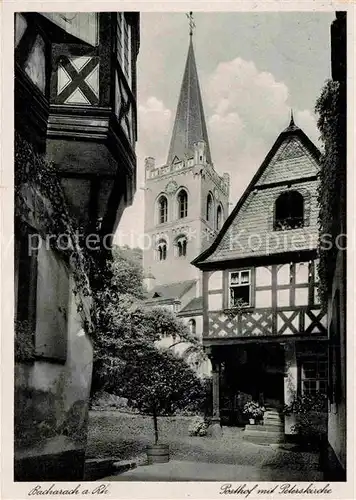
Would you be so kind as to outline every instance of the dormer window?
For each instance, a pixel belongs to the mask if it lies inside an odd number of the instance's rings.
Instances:
[[[159,198],[158,203],[158,222],[161,224],[167,222],[168,214],[168,203],[167,198],[163,195]]]
[[[183,218],[187,217],[188,213],[188,197],[187,192],[183,189],[179,192],[178,197],[178,218]]]
[[[275,203],[275,217],[274,230],[278,231],[295,229],[304,227],[304,197],[297,191],[289,191],[281,194],[277,199]]]

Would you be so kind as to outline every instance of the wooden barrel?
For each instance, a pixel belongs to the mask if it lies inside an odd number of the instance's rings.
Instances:
[[[169,461],[169,445],[163,444],[159,444],[155,445],[152,445],[147,447],[147,454],[148,464],[159,463],[165,463]]]

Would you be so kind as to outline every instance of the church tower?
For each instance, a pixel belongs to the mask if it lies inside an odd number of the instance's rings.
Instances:
[[[192,300],[201,297],[200,271],[190,263],[210,244],[219,230],[228,214],[229,188],[229,174],[220,176],[215,169],[212,160],[193,46],[191,24],[189,47],[166,164],[157,166],[153,157],[145,159],[145,225],[146,243],[144,253],[144,268],[146,279],[146,285],[150,293],[150,298],[161,304],[170,305],[176,311],[182,311]]]

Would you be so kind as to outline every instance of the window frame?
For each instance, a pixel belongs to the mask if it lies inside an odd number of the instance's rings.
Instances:
[[[187,255],[187,246],[188,240],[186,236],[185,235],[181,235],[176,238],[175,243],[175,256],[178,258],[185,258]],[[182,244],[182,245],[179,244],[183,243]]]
[[[220,231],[223,225],[223,209],[221,204],[219,204],[217,208],[216,217],[216,228],[219,232]],[[221,219],[219,222],[219,212],[221,215]]]
[[[211,192],[209,192],[206,199],[206,221],[212,223],[210,224],[214,224],[214,201],[213,196]],[[209,204],[210,201],[210,206]]]
[[[130,89],[132,84],[132,27],[125,12],[117,12],[116,45],[116,58],[129,85]]]
[[[158,220],[158,224],[163,224],[168,222],[168,199],[166,195],[165,194],[161,194],[158,198],[157,202],[158,208],[158,214],[157,212]],[[165,207],[166,208],[162,208],[162,203],[164,199]],[[163,213],[163,218],[162,216]]]
[[[227,271],[227,299],[226,301],[228,309],[233,309],[237,307],[232,304],[231,297],[231,288],[237,288],[249,286],[249,303],[240,307],[244,309],[248,309],[254,307],[254,276],[253,269],[249,268],[243,268],[239,269],[235,269]],[[249,283],[243,284],[239,284],[231,285],[231,275],[239,273],[240,277],[243,272],[249,272]]]
[[[327,395],[328,389],[328,362],[326,356],[317,356],[319,357],[307,358],[301,358],[299,366],[299,391],[302,396],[310,394],[311,395],[319,392]],[[308,377],[304,375],[304,367],[306,363],[314,363],[316,376],[314,377]],[[315,391],[311,390],[305,390],[304,385],[305,382],[315,382],[316,387]],[[319,363],[324,363],[326,368],[325,375],[326,376],[320,377]],[[325,384],[325,389],[323,390],[320,389],[320,384],[321,382]]]
[[[274,210],[273,231],[284,231],[289,230],[302,229],[305,225],[305,199],[303,195],[297,190],[287,190],[279,193],[274,202]],[[286,197],[291,197],[291,195],[298,195],[302,203],[302,215],[298,217],[293,217],[289,215],[283,218],[279,216],[277,219],[277,214],[278,202],[282,203],[281,202],[281,198]],[[296,224],[292,226],[293,220]],[[289,203],[289,208],[293,204]]]
[[[162,239],[160,240],[159,240],[157,244],[156,251],[157,261],[162,262],[166,260],[167,260],[168,248],[166,240]]]
[[[187,189],[182,188],[178,193],[177,197],[178,219],[182,219],[187,217],[188,215],[188,194],[186,190]]]

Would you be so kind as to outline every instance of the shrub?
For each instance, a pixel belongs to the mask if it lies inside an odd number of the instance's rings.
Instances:
[[[191,423],[188,430],[189,436],[205,436],[207,435],[207,431],[209,424],[203,417],[199,416],[197,416]]]
[[[290,404],[284,407],[284,411],[285,415],[295,414],[296,416],[297,423],[291,427],[292,432],[297,434],[303,442],[311,443],[320,441],[326,435],[327,429],[327,398],[325,394],[317,392],[313,395],[309,394],[295,396]]]

